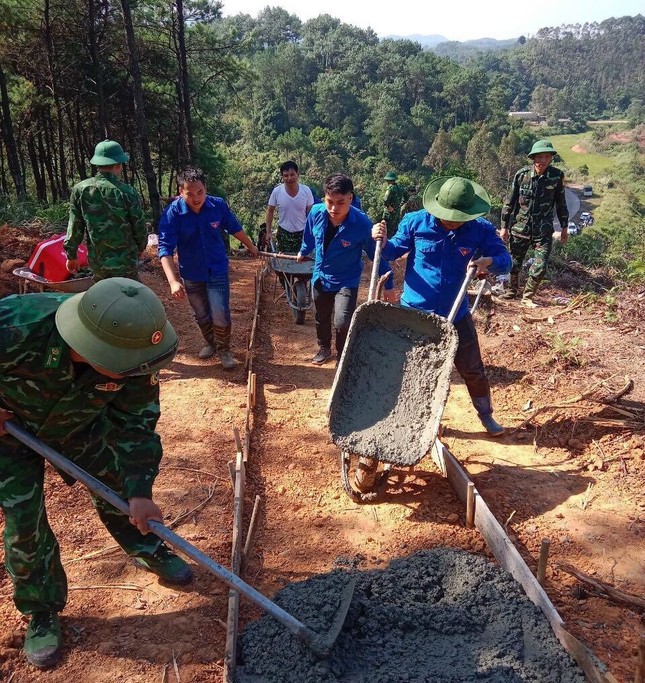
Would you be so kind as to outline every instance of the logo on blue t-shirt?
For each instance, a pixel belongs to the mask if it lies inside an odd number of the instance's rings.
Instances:
[[[341,243],[343,247],[347,247],[351,245],[351,242],[344,240],[341,239]]]
[[[472,251],[472,249],[470,248],[463,247],[459,247],[459,252],[460,252],[462,256],[468,256]]]
[[[218,221],[214,222],[211,222],[210,225],[215,229],[219,228],[220,224],[220,222]]]

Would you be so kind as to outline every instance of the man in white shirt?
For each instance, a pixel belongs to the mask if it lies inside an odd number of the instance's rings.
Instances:
[[[307,216],[314,203],[313,195],[309,187],[299,183],[299,172],[297,164],[290,160],[283,163],[280,168],[282,183],[274,188],[269,199],[266,214],[266,221],[267,237],[270,241],[273,237],[272,228],[276,207],[278,211],[278,226],[276,236],[279,251],[285,253],[298,253],[301,244],[303,232]]]

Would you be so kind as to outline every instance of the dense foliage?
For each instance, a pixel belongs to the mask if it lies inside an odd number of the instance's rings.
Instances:
[[[139,187],[154,219],[164,198],[173,195],[176,169],[189,161],[203,166],[210,179],[210,188],[225,194],[250,229],[260,220],[280,162],[291,157],[300,163],[304,181],[318,187],[328,173],[342,169],[352,174],[367,209],[377,215],[384,171],[396,169],[405,184],[423,185],[434,173],[458,172],[479,179],[499,201],[515,169],[522,164],[536,134],[506,113],[536,107],[554,124],[564,117],[579,122],[591,117],[629,113],[638,122],[643,116],[645,19],[642,15],[543,30],[508,49],[477,53],[462,62],[440,55],[408,40],[379,40],[374,31],[356,28],[324,14],[304,23],[281,8],[267,7],[255,19],[245,14],[222,19],[220,3],[208,0],[60,0],[1,0],[0,35],[0,211],[20,196],[51,203],[66,199],[72,184],[92,173],[88,163],[95,143],[107,135],[120,141],[133,157],[125,178]]]

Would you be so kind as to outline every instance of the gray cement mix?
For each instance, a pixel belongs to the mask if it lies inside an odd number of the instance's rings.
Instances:
[[[319,660],[303,643],[267,615],[247,625],[239,642],[235,683],[463,683],[473,681],[488,683],[585,683],[584,674],[555,638],[543,614],[533,605],[510,575],[480,556],[450,548],[437,548],[392,561],[385,569],[352,573],[359,578],[345,624],[328,658]],[[324,634],[333,622],[340,594],[348,579],[348,572],[335,570],[283,588],[275,597],[278,603],[317,632]]]
[[[333,442],[344,451],[400,465],[410,465],[419,462],[432,447],[449,390],[450,376],[457,342],[454,327],[438,316],[376,302],[365,305],[358,310],[347,341],[348,347],[332,402],[330,413],[330,429]]]

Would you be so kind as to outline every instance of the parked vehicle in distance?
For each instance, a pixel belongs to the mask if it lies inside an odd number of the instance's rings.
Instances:
[[[580,224],[582,228],[593,225],[594,220],[592,214],[589,212],[582,212],[580,215]]]
[[[583,197],[592,197],[593,195],[593,189],[591,185],[585,185],[583,188]]]
[[[569,236],[576,235],[580,234],[580,228],[575,222],[571,221],[568,225],[567,231]]]

